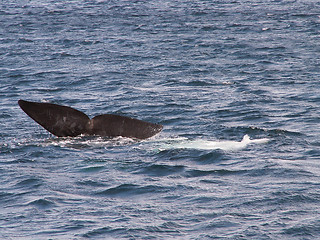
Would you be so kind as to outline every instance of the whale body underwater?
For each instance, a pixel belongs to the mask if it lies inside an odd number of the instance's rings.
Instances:
[[[51,103],[46,103],[32,102],[23,100],[19,100],[18,103],[22,110],[37,123],[54,135],[60,137],[75,137],[81,135],[95,135],[113,138],[114,137],[125,137],[139,139],[141,140],[149,138],[157,134],[163,129],[163,125],[148,122],[124,116],[112,114],[104,114],[96,116],[91,119],[84,113],[71,107],[59,105]]]

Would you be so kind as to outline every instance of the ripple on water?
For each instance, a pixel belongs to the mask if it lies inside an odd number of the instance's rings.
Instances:
[[[151,185],[142,186],[134,184],[122,184],[115,187],[112,187],[102,191],[96,193],[96,195],[101,196],[125,197],[131,197],[146,194],[150,194],[161,193],[170,191],[170,187]]]
[[[184,166],[180,165],[176,165],[158,164],[151,164],[150,166],[144,167],[136,172],[136,173],[146,175],[159,177],[164,176],[165,176],[182,173],[181,172],[186,168]]]
[[[16,184],[15,185],[16,188],[18,188],[33,189],[38,188],[43,185],[43,181],[41,179],[35,178],[27,178],[29,179],[25,179],[21,181]]]
[[[28,203],[27,205],[30,206],[34,206],[41,209],[46,209],[53,208],[57,206],[55,203],[55,202],[52,201],[44,198],[40,198],[40,199],[35,200]]]

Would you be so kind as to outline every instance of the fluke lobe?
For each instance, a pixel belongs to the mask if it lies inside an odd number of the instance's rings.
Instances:
[[[91,119],[84,113],[70,107],[49,103],[42,103],[19,100],[18,103],[21,108],[27,115],[51,133],[59,137],[68,137],[66,136],[74,137],[82,134],[87,135],[94,135],[110,137],[115,137],[119,136],[140,139],[145,139],[153,136],[161,131],[163,127],[163,125],[151,123],[128,117],[111,114],[98,115]]]

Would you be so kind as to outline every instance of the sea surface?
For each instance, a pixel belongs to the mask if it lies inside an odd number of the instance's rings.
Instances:
[[[0,8],[0,239],[201,239],[320,239],[320,2],[315,0],[194,0],[137,1],[125,0],[1,0]],[[53,136],[27,116],[16,103],[19,99],[60,104],[81,110],[91,117],[105,113],[114,113],[164,125],[160,134],[143,141],[119,137],[115,139],[81,136],[74,138],[60,138]]]

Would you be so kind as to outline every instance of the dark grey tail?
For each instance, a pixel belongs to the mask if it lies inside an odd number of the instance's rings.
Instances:
[[[63,137],[70,136],[72,137],[87,133],[86,132],[86,126],[90,120],[88,116],[84,113],[70,107],[57,105],[50,103],[39,103],[20,100],[19,99],[18,103],[21,108],[26,114],[43,127],[51,133],[59,137]]]
[[[163,126],[158,124],[151,123],[131,118],[117,115],[107,114],[96,116],[92,120],[84,113],[70,107],[49,103],[41,103],[19,100],[18,103],[22,110],[35,121],[51,133],[59,137],[64,137],[69,136],[74,137],[82,134],[112,137],[120,136],[141,139],[146,139],[158,133],[162,130]]]
[[[131,118],[117,115],[109,114],[104,114],[94,117],[91,121],[87,132],[91,135],[96,135],[113,137],[120,136],[140,139],[144,139],[149,138],[155,135],[160,132],[164,127],[161,125],[143,121],[136,119]]]

